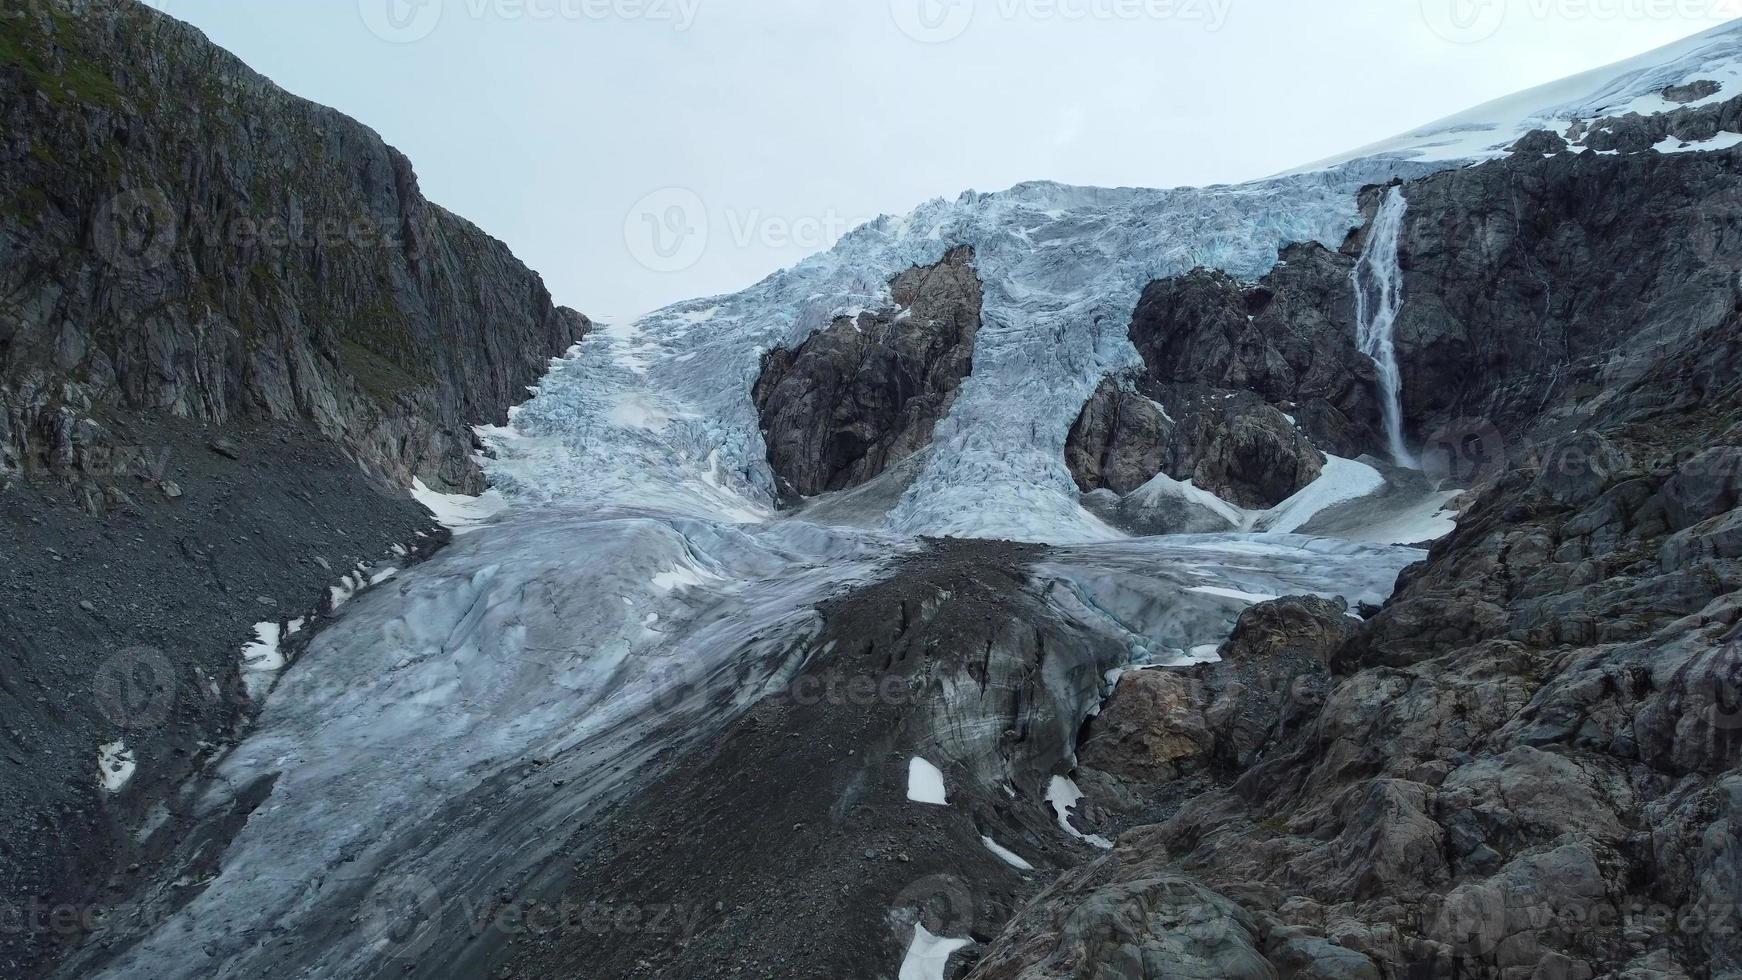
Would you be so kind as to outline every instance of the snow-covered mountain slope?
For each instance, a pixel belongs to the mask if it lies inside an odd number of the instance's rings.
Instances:
[[[1731,22],[1647,53],[1493,101],[1364,148],[1304,167],[1295,174],[1333,170],[1356,161],[1378,158],[1446,165],[1502,157],[1513,142],[1531,130],[1546,129],[1564,134],[1575,121],[1636,113],[1649,115],[1722,102],[1742,94],[1742,22]],[[1664,91],[1698,81],[1715,81],[1716,89],[1685,101],[1670,101]]]
[[[1126,330],[1144,284],[1206,265],[1249,280],[1271,269],[1283,244],[1312,240],[1336,248],[1359,221],[1355,194],[1365,185],[1406,178],[1493,156],[1527,130],[1617,111],[1655,112],[1680,107],[1658,95],[1665,87],[1709,78],[1721,87],[1696,105],[1742,90],[1742,26],[1732,24],[1636,59],[1498,102],[1329,164],[1249,184],[1160,190],[1087,188],[1040,183],[928,202],[905,217],[883,217],[848,234],[837,246],[736,294],[683,303],[590,337],[491,438],[499,456],[489,474],[509,495],[536,501],[569,497],[662,504],[678,512],[754,521],[770,516],[775,486],[750,396],[764,351],[797,343],[841,314],[888,304],[886,280],[909,266],[933,263],[954,245],[972,244],[986,290],[974,367],[923,468],[886,520],[900,533],[1066,543],[1123,537],[1083,508],[1063,459],[1069,425],[1104,376],[1140,364]]]

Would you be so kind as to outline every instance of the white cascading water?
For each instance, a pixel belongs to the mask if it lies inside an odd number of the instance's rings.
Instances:
[[[1393,187],[1376,215],[1367,245],[1352,275],[1357,307],[1358,342],[1362,351],[1374,360],[1378,368],[1386,434],[1392,457],[1398,465],[1418,469],[1419,465],[1404,440],[1401,402],[1402,380],[1395,347],[1395,326],[1404,301],[1403,283],[1399,260],[1403,222],[1408,205],[1400,187]]]

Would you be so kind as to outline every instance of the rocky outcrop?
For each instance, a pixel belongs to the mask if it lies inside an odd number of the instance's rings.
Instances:
[[[1273,272],[1246,288],[1223,274],[1200,270],[1181,278],[1153,283],[1146,290],[1132,322],[1131,337],[1155,381],[1253,393],[1294,416],[1300,427],[1323,451],[1350,458],[1383,449],[1375,365],[1357,347],[1352,279],[1355,258],[1310,243],[1285,247]]]
[[[1108,378],[1085,407],[1067,439],[1067,461],[1079,486],[1086,494],[1102,489],[1128,496],[1164,472],[1175,480],[1188,481],[1236,505],[1262,510],[1274,506],[1318,478],[1326,459],[1286,415],[1249,393],[1183,385],[1159,387],[1143,379],[1141,391],[1127,381]],[[1145,391],[1166,399],[1165,404]]]
[[[1716,94],[1722,90],[1722,83],[1709,79],[1701,79],[1684,84],[1667,86],[1661,93],[1662,97],[1671,102],[1686,104],[1702,100]]]
[[[1356,348],[1351,257],[1310,244],[1286,247],[1275,270],[1255,284],[1245,285],[1220,272],[1203,269],[1148,285],[1135,311],[1129,334],[1146,366],[1137,378],[1108,379],[1074,425],[1067,448],[1067,462],[1084,493],[1104,489],[1126,495],[1161,472],[1251,510],[1273,507],[1317,479],[1329,453],[1351,458],[1383,451],[1375,364]]]
[[[1742,689],[1742,425],[1742,320],[1735,286],[1742,257],[1731,228],[1742,161],[1733,153],[1613,156],[1527,153],[1411,183],[1403,254],[1408,298],[1399,328],[1411,432],[1468,466],[1480,487],[1457,529],[1401,580],[1397,596],[1365,624],[1323,608],[1255,606],[1213,671],[1294,662],[1259,676],[1307,679],[1280,714],[1255,711],[1256,725],[1225,727],[1216,715],[1225,702],[1206,677],[1198,711],[1185,703],[1191,751],[1145,769],[1121,768],[1120,794],[1176,801],[1156,824],[1126,832],[1114,853],[1065,877],[1012,924],[971,976],[1723,977],[1742,969],[1735,910],[1742,865],[1737,833],[1742,757],[1737,691]],[[1181,920],[1179,896],[1210,920],[1207,930]]]
[[[1131,382],[1109,377],[1102,383],[1074,424],[1066,444],[1067,464],[1084,494],[1103,489],[1122,495],[1134,492],[1162,472],[1165,454],[1177,425],[1159,404],[1139,392]]]
[[[839,318],[795,349],[776,349],[767,355],[753,392],[771,465],[783,494],[804,497],[861,486],[930,444],[935,425],[947,414],[961,383],[971,371],[982,300],[971,246],[952,249],[935,265],[909,269],[890,281],[891,296],[898,308]]]
[[[356,121],[285,93],[189,28],[134,0],[21,0],[0,11],[0,521],[16,548],[0,577],[0,824],[13,829],[0,849],[0,904],[11,914],[0,934],[0,974],[39,975],[138,885],[152,855],[139,826],[175,823],[174,788],[215,758],[256,709],[238,670],[256,627],[307,626],[278,651],[290,661],[333,601],[329,590],[362,564],[418,560],[448,538],[406,491],[414,477],[440,489],[481,490],[471,425],[505,420],[507,409],[588,326],[580,314],[554,307],[541,281],[495,239],[422,198],[410,162]],[[126,783],[105,787],[98,747],[120,745],[135,768]]]
[[[1330,683],[1330,659],[1356,634],[1358,625],[1342,603],[1302,595],[1258,604],[1242,615],[1218,662],[1189,668],[1148,669],[1125,674],[1100,714],[1090,721],[1080,752],[1084,783],[1113,809],[1128,813],[1143,812],[1145,796],[1175,780],[1209,771],[1243,773],[1273,745],[1284,744],[1315,716]]]
[[[1176,479],[1186,480],[1238,506],[1258,510],[1274,507],[1312,483],[1322,472],[1327,459],[1285,413],[1248,393],[1179,386],[1166,389],[1171,404],[1180,406],[1180,420],[1164,453],[1163,470]]]
[[[341,445],[363,465],[402,488],[416,475],[436,487],[480,490],[470,425],[505,420],[505,411],[588,326],[581,315],[554,307],[539,278],[483,231],[423,199],[408,160],[355,120],[287,94],[208,42],[195,30],[130,0],[28,0],[0,18],[0,328],[0,461],[9,469],[63,473],[101,481],[141,466],[139,448],[115,440],[111,420],[118,413],[155,412],[221,425],[243,418],[304,423]]]
[[[1679,357],[1688,345],[1718,340],[1728,328],[1738,301],[1737,272],[1742,266],[1734,231],[1736,165],[1734,151],[1668,154],[1648,151],[1668,135],[1695,140],[1742,126],[1742,99],[1653,117],[1629,116],[1592,123],[1582,142],[1593,150],[1620,150],[1621,156],[1561,152],[1548,159],[1524,152],[1500,163],[1438,175],[1405,187],[1410,204],[1401,249],[1407,299],[1397,325],[1406,426],[1412,445],[1452,443],[1476,430],[1512,437],[1545,420],[1569,432],[1572,413],[1619,420],[1696,406],[1728,383],[1714,366]],[[1641,372],[1664,364],[1687,372],[1674,383],[1637,385]]]

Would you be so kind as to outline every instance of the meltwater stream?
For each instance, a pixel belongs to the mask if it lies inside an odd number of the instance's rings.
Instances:
[[[1396,322],[1404,301],[1404,289],[1399,256],[1403,224],[1408,205],[1400,187],[1392,187],[1375,218],[1366,247],[1352,275],[1356,299],[1359,347],[1378,365],[1385,429],[1391,455],[1398,466],[1420,468],[1404,439],[1402,416],[1402,377],[1396,354],[1395,337]]]

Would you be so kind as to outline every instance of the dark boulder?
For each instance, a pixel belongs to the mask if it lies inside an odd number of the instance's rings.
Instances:
[[[770,461],[783,494],[804,497],[861,486],[930,444],[935,425],[947,414],[962,381],[970,374],[981,311],[981,283],[973,265],[974,249],[965,246],[954,249],[935,265],[910,269],[891,280],[891,295],[899,308],[839,318],[795,349],[777,349],[767,354],[753,392]]]
[[[1171,444],[1175,426],[1157,403],[1116,379],[1105,379],[1074,424],[1067,440],[1067,464],[1084,494],[1103,488],[1122,495],[1136,491],[1162,471],[1165,449]]]

